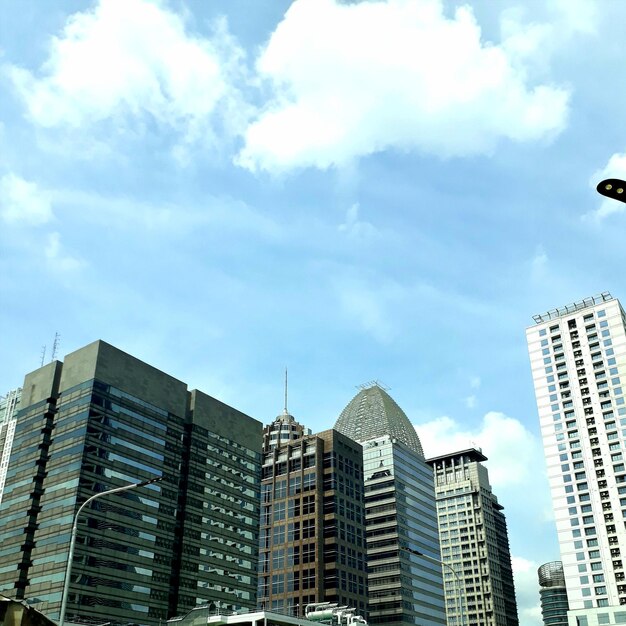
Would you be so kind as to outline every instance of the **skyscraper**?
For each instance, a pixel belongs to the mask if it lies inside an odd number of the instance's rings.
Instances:
[[[492,491],[487,470],[482,463],[488,459],[479,449],[469,449],[427,459],[434,471],[442,560],[450,567],[444,568],[445,591],[448,626],[465,623],[486,626],[518,626],[518,619],[506,521],[500,504]],[[450,572],[450,568],[456,572],[456,577]]]
[[[263,451],[264,453],[276,447],[307,435],[311,435],[311,430],[298,423],[288,410],[287,403],[288,394],[287,387],[287,372],[285,372],[285,399],[283,412],[277,416],[273,422],[264,427],[263,432]]]
[[[563,564],[559,561],[555,561],[544,564],[538,568],[538,576],[540,588],[540,596],[542,615],[544,626],[568,626],[568,621],[567,614],[569,606],[565,581],[563,570]]]
[[[7,393],[4,397],[0,398],[0,504],[2,500],[10,455],[12,449],[16,424],[16,414],[19,407],[21,396],[21,387]]]
[[[440,551],[432,468],[426,463],[418,435],[404,412],[381,386],[375,383],[365,387],[348,403],[335,424],[334,428],[363,445],[369,599],[369,623],[402,626],[417,624],[446,624],[446,619],[441,566],[437,562],[440,558]],[[413,554],[411,550],[427,555],[431,559]]]
[[[361,446],[335,430],[328,430],[315,435],[305,435],[297,439],[285,438],[282,444],[268,447],[263,455],[261,494],[261,518],[259,556],[259,604],[264,609],[283,612],[296,616],[303,615],[306,605],[317,602],[331,602],[352,607],[361,615],[367,611],[367,587],[363,495],[363,459]]]
[[[27,599],[53,618],[58,616],[73,517],[79,505],[92,495],[122,485],[161,476],[163,482],[95,500],[81,515],[69,592],[68,619],[87,618],[103,621],[154,625],[201,604],[213,603],[224,608],[256,608],[261,432],[260,423],[198,390],[189,391],[184,383],[99,340],[67,356],[64,363],[56,361],[26,375],[0,511],[0,593],[19,599]]]
[[[626,318],[620,303],[607,292],[534,317],[535,325],[527,329],[527,339],[561,555],[570,608],[569,617],[570,624],[582,626],[600,623],[626,623],[626,583],[624,565],[626,554],[626,467],[624,461],[624,447],[626,440],[626,403],[623,391],[626,380]]]

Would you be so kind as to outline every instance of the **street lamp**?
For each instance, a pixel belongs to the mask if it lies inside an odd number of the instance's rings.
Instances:
[[[626,181],[612,178],[601,181],[596,188],[600,194],[606,197],[626,203]]]
[[[74,517],[69,551],[67,564],[64,581],[59,621],[57,626],[64,626],[67,602],[69,590],[73,556],[78,527],[78,520],[81,512],[89,503],[98,498],[104,496],[125,491],[136,488],[145,486],[162,480],[162,477],[158,477],[149,480],[126,485],[95,494],[86,500],[79,508]]]
[[[458,591],[455,595],[455,605],[458,605],[458,617],[460,618],[461,626],[464,624],[464,618],[463,599],[461,593],[461,582],[457,573],[451,565],[441,560],[408,547],[403,548],[410,553],[425,558],[448,568],[452,573],[456,581]],[[445,591],[445,585],[444,587],[444,593]]]

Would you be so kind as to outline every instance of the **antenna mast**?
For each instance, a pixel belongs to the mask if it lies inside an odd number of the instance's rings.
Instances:
[[[40,366],[43,367],[45,361],[46,349],[46,345],[43,345],[41,351]]]
[[[52,348],[51,362],[55,360],[57,353],[60,338],[60,334],[56,331]]]
[[[285,370],[285,388],[284,395],[285,397],[284,412],[287,416],[288,412],[288,371],[286,367]]]

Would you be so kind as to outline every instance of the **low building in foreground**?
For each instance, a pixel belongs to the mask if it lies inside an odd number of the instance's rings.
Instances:
[[[247,612],[243,611],[228,613],[224,613],[213,604],[202,607],[198,607],[183,616],[173,618],[167,621],[167,626],[218,626],[232,624],[243,626],[312,626],[312,623],[334,626],[367,626],[367,621],[355,612],[354,608],[339,606],[334,603],[325,602],[306,605],[303,618],[278,612],[262,611]]]

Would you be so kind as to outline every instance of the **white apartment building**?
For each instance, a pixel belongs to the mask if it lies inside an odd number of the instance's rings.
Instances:
[[[16,423],[15,415],[21,398],[21,387],[10,392],[5,396],[0,398],[0,502],[1,504],[5,484],[10,454],[12,448]]]
[[[597,624],[626,624],[626,463],[624,456],[626,433],[626,318],[620,303],[607,292],[534,317],[535,325],[527,329],[527,339],[552,499],[570,610],[568,616],[570,626],[593,626]]]

